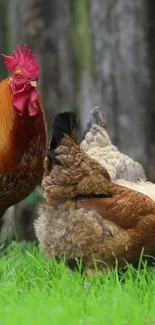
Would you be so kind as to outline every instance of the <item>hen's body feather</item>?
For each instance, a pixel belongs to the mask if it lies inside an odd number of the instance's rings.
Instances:
[[[131,182],[121,179],[117,179],[115,182],[116,184],[121,185],[128,188],[144,194],[151,198],[154,202],[155,200],[155,184],[152,183],[148,181]]]
[[[125,261],[137,263],[143,246],[145,254],[147,254],[155,256],[155,246],[154,242],[155,232],[155,203],[148,197],[140,193],[111,182],[106,175],[104,168],[94,160],[90,158],[70,136],[64,135],[53,151],[51,146],[52,155],[46,158],[45,171],[43,182],[44,193],[46,204],[40,208],[40,216],[35,225],[36,233],[41,244],[48,256],[60,258],[65,255],[69,259],[81,257],[87,267],[92,267],[93,263],[93,257],[110,266],[115,265],[116,257],[120,266],[125,265]],[[104,194],[104,199],[96,196]],[[82,198],[78,197],[82,194]]]

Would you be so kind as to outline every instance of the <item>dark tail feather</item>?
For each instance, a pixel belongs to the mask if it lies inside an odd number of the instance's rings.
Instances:
[[[73,130],[77,128],[76,115],[72,112],[63,112],[65,113],[61,113],[57,114],[53,122],[52,127],[52,139],[50,145],[51,149],[53,149],[54,150],[59,144],[65,133],[66,134],[70,136],[71,136]]]
[[[85,136],[87,133],[91,128],[94,124],[98,125],[104,128],[106,128],[106,120],[104,115],[101,111],[98,106],[95,106],[91,112],[89,121],[88,122],[85,130],[82,137],[81,142],[85,137]]]
[[[55,156],[54,151],[60,143],[61,139],[63,138],[64,134],[71,136],[74,129],[75,131],[77,127],[76,115],[72,112],[63,112],[65,113],[60,113],[56,115],[55,119],[53,120],[52,127],[52,137],[48,151],[48,158],[51,160],[53,160],[54,156]]]

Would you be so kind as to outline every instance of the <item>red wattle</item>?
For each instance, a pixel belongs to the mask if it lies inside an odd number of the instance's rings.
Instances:
[[[30,116],[34,116],[38,114],[39,113],[39,109],[37,103],[37,98],[38,96],[37,91],[34,87],[34,89],[32,89],[30,95],[28,103],[28,112]]]
[[[25,112],[26,106],[27,108],[28,100],[28,94],[24,92],[22,93],[18,93],[14,94],[13,99],[13,103],[17,111],[18,115],[23,116]]]
[[[17,113],[19,116],[23,116],[26,111],[28,111],[28,113],[30,116],[34,116],[38,114],[39,113],[39,109],[37,105],[37,96],[38,98],[37,90],[33,88],[26,92],[27,91],[20,92],[16,92],[13,96],[13,103],[17,111]]]

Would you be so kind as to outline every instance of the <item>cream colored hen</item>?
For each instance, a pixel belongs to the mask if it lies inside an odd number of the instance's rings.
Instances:
[[[120,152],[117,147],[113,145],[107,131],[105,118],[103,114],[96,106],[91,113],[90,119],[88,123],[81,142],[81,148],[92,158],[99,162],[108,172],[112,181],[114,181],[117,179],[123,179],[129,181],[145,181],[146,179],[145,173],[143,168],[141,164],[135,161],[126,155]]]
[[[147,181],[146,180],[145,172],[141,164],[133,160],[129,157],[120,152],[116,146],[112,144],[111,140],[108,134],[106,127],[106,120],[103,113],[98,109],[100,108],[96,107],[91,111],[91,116],[86,128],[81,145],[82,149],[92,158],[99,162],[108,172],[111,178],[115,183],[126,187],[142,193],[146,195],[155,201],[155,184]]]

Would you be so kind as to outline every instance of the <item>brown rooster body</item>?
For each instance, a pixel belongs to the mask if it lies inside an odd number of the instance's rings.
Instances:
[[[126,262],[138,263],[142,248],[144,248],[144,253],[155,256],[155,246],[154,242],[155,232],[155,203],[148,197],[143,194],[113,183],[109,179],[104,170],[98,163],[86,155],[72,136],[72,132],[64,132],[64,127],[62,127],[62,135],[54,133],[53,137],[45,165],[45,173],[43,185],[46,204],[40,208],[40,216],[35,225],[36,233],[41,245],[48,256],[61,258],[65,255],[68,261],[79,257],[82,258],[86,267],[92,268],[94,264],[93,258],[103,267],[116,265],[116,260],[120,267],[124,266]],[[58,115],[55,125],[60,123]]]
[[[7,208],[23,199],[30,194],[41,181],[43,173],[43,163],[46,151],[46,125],[44,112],[37,88],[36,82],[39,77],[39,66],[33,55],[31,54],[26,45],[22,53],[17,45],[17,49],[10,57],[4,55],[5,64],[12,73],[12,75],[5,79],[0,84],[0,169],[0,201],[1,217]]]

